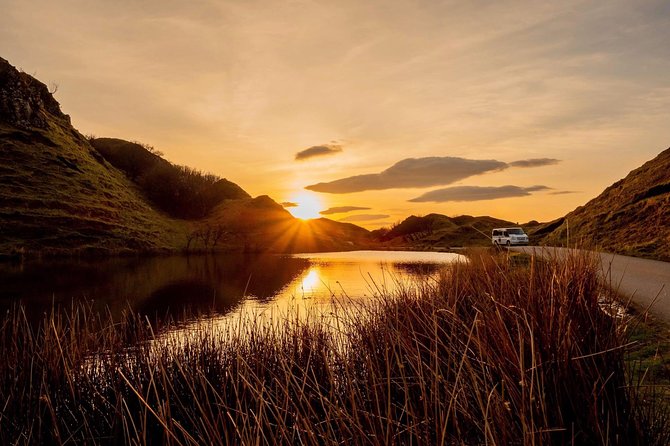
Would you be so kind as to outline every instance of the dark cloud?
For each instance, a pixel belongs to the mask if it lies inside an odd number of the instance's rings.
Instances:
[[[306,189],[318,192],[334,193],[339,194],[357,192],[368,190],[379,190],[397,188],[418,188],[449,184],[468,177],[507,168],[508,164],[495,160],[476,160],[453,157],[428,157],[424,158],[411,158],[402,160],[380,173],[353,176],[325,183],[320,183],[307,186]]]
[[[320,212],[320,214],[325,215],[329,215],[341,213],[345,213],[353,211],[364,210],[368,210],[372,209],[368,207],[350,206],[342,206],[340,207],[332,207],[323,211]]]
[[[509,163],[509,166],[514,167],[526,168],[539,167],[558,164],[561,160],[550,158],[533,158],[535,159],[530,159],[514,161]]]
[[[282,202],[281,205],[285,208],[298,207],[298,204],[294,202]]]
[[[522,187],[510,185],[495,187],[465,186],[458,186],[435,190],[426,193],[408,201],[413,202],[426,202],[473,201],[490,200],[503,198],[529,196],[533,192],[548,190],[551,188],[545,186],[539,185],[528,187]]]
[[[337,144],[325,144],[321,145],[313,146],[309,148],[296,153],[295,160],[305,160],[314,157],[329,155],[341,152],[343,148]]]
[[[371,221],[383,219],[390,217],[389,215],[383,214],[361,214],[357,215],[353,215],[340,220],[338,221],[345,222],[356,222]]]

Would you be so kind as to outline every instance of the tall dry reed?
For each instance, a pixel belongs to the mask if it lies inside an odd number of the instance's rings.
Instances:
[[[637,406],[636,389],[627,383],[624,365],[624,322],[608,315],[611,296],[598,282],[596,261],[579,253],[555,262],[535,261],[519,266],[504,256],[480,255],[445,269],[437,281],[426,280],[417,287],[408,286],[362,305],[339,307],[328,321],[287,316],[280,324],[248,319],[233,321],[224,331],[200,330],[185,337],[158,336],[147,321],[131,314],[117,323],[84,305],[46,316],[37,329],[31,325],[20,307],[5,316],[0,329],[0,438],[2,444],[262,444],[434,445],[449,444],[664,444],[669,438],[658,418]]]

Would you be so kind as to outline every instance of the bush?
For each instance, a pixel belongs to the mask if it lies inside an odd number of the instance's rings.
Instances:
[[[109,163],[121,170],[138,185],[147,198],[161,210],[174,217],[188,219],[197,219],[205,217],[219,204],[228,199],[250,198],[248,194],[235,184],[218,176],[185,166],[174,165],[161,157],[161,153],[150,146],[109,138],[91,140],[92,145],[102,154]]]

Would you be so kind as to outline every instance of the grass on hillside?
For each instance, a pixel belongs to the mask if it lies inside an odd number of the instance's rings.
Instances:
[[[52,122],[48,130],[23,130],[0,124],[0,139],[2,147],[0,154],[0,173],[3,179],[3,186],[0,192],[0,254],[24,253],[71,253],[92,251],[103,252],[176,250],[186,243],[186,228],[184,223],[170,218],[156,211],[142,199],[138,189],[122,173],[110,165],[71,127]]]
[[[66,314],[47,315],[39,328],[31,328],[19,307],[4,318],[0,330],[0,442],[4,444],[52,443],[221,444],[347,444],[351,445],[530,444],[667,444],[670,439],[668,420],[662,406],[646,403],[626,373],[625,348],[627,344],[625,320],[609,316],[615,297],[599,286],[596,263],[589,256],[575,255],[560,263],[531,261],[522,267],[503,256],[481,255],[443,270],[438,281],[428,281],[348,310],[345,305],[327,320],[288,318],[276,325],[250,320],[232,320],[226,332],[202,331],[185,340],[156,338],[146,321],[130,316],[115,324],[81,306]]]

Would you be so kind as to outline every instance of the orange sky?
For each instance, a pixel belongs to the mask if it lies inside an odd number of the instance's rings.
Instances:
[[[397,1],[319,0],[267,1],[245,0],[49,1],[1,0],[0,56],[46,83],[58,83],[57,98],[80,132],[143,141],[161,150],[171,161],[207,170],[237,182],[252,195],[268,194],[278,202],[310,201],[322,209],[337,207],[369,208],[327,215],[373,228],[400,220],[410,214],[490,215],[515,221],[548,220],[565,214],[670,145],[670,3],[663,1],[462,2],[417,0]],[[307,191],[305,186],[343,181],[315,188],[320,192]],[[304,159],[296,160],[296,154],[311,148]]]

